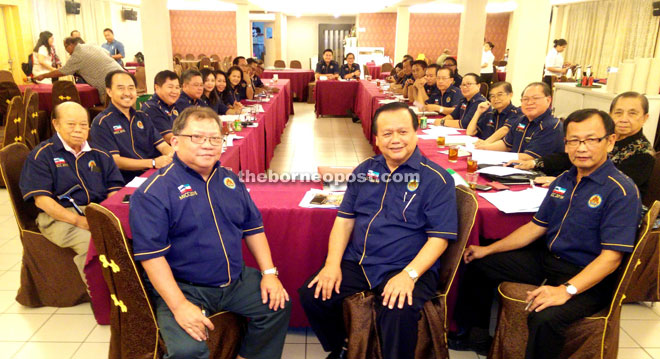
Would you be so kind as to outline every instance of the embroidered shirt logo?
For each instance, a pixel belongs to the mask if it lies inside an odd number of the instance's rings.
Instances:
[[[142,121],[138,120],[137,123],[137,127],[142,130],[143,128],[144,130],[144,126],[142,122]]]
[[[236,188],[236,184],[235,183],[231,178],[227,177],[225,177],[223,181],[224,185],[228,188],[233,190],[234,189]]]
[[[525,129],[526,127],[526,125],[522,123],[518,123],[517,127],[518,128],[516,129],[521,131]]]
[[[451,97],[447,97],[446,102],[449,103],[451,102]]]
[[[411,180],[407,185],[407,189],[412,192],[417,191],[415,190],[419,187],[419,183],[415,180]]]
[[[596,195],[591,196],[589,200],[588,201],[588,206],[591,208],[598,208],[602,203],[602,197],[598,194],[594,194]]]
[[[88,168],[89,168],[91,172],[101,173],[102,172],[100,168],[99,168],[94,160],[90,160],[88,163]]]
[[[56,166],[57,167],[67,167],[68,165],[64,159],[60,157],[56,157],[54,158],[54,162]]]
[[[462,109],[460,110],[465,110],[467,106],[467,104],[463,103],[460,108]]]
[[[372,170],[368,170],[367,174],[367,178],[369,182],[378,183],[379,181],[379,177],[380,173]]]
[[[180,185],[177,187],[180,193],[179,199],[181,200],[185,198],[191,197],[197,195],[197,192],[193,190],[189,184],[182,184],[184,185]]]
[[[566,191],[566,188],[563,188],[559,186],[556,186],[553,190],[551,194],[551,197],[561,199],[563,199]]]
[[[113,128],[113,132],[116,136],[118,134],[125,133],[125,132],[121,125],[113,125],[112,130]]]
[[[177,109],[173,109],[171,113],[175,116],[178,116],[179,114]]]

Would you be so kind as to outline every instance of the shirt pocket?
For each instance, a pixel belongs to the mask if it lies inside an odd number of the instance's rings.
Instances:
[[[394,206],[393,206],[395,218],[401,222],[409,225],[416,224],[423,222],[421,217],[423,213],[421,206],[422,201],[419,193],[415,192],[406,191],[397,195],[394,201]]]

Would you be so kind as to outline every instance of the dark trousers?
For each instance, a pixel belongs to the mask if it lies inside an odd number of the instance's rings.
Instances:
[[[260,285],[261,277],[259,271],[253,268],[244,266],[240,277],[227,287],[221,288],[196,286],[184,283],[177,282],[185,297],[194,304],[206,310],[209,316],[220,311],[230,311],[249,318],[247,333],[240,346],[239,355],[248,359],[258,358],[271,359],[281,357],[290,316],[290,301],[284,309],[272,310],[268,308],[268,304],[262,304]],[[157,321],[168,351],[166,359],[180,358],[189,359],[208,359],[210,354],[205,341],[199,342],[195,340],[180,327],[166,303],[149,282],[147,286],[154,301],[157,313]]]
[[[482,73],[481,75],[480,73],[481,81],[482,82],[484,82],[489,85],[489,89],[493,81],[494,73]]]
[[[382,293],[389,279],[401,272],[397,270],[387,274],[385,279],[371,290],[375,293],[376,323],[380,338],[380,342],[384,359],[400,359],[413,358],[417,341],[418,324],[423,306],[436,293],[438,280],[436,272],[430,270],[423,274],[416,283],[413,292],[413,305],[411,306],[406,302],[403,309],[382,307],[383,298]],[[308,283],[319,273],[312,275],[298,291],[302,305],[312,327],[325,351],[334,351],[341,348],[347,336],[343,321],[343,309],[342,305],[344,298],[370,288],[361,267],[357,263],[348,261],[341,261],[342,279],[339,295],[333,291],[331,298],[325,301],[314,298],[315,287],[307,288]]]
[[[583,269],[556,257],[547,250],[541,240],[527,247],[513,251],[495,254],[473,262],[466,266],[465,275],[461,282],[455,315],[459,326],[463,329],[479,328],[488,329],[494,290],[500,282],[506,281],[540,285],[543,280],[547,279],[546,285],[557,286],[565,283]],[[563,347],[565,330],[572,323],[580,319],[593,314],[604,308],[611,301],[615,277],[611,274],[594,287],[573,297],[563,305],[550,307],[538,312],[531,312],[528,316],[529,337],[526,350],[526,358],[558,358]]]
[[[552,91],[552,76],[544,76],[543,78],[543,82],[547,84],[550,88]]]

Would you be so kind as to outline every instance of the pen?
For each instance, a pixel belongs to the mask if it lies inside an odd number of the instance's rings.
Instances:
[[[208,340],[209,336],[208,330],[208,326],[207,328],[205,324],[204,326],[205,332],[207,340]],[[207,314],[205,310],[205,309],[202,308],[202,315],[207,316]]]
[[[532,179],[528,180],[530,181],[530,186],[533,188],[535,188],[534,180]]]
[[[532,298],[527,304],[525,308],[525,311],[528,311],[532,304],[533,304],[534,300],[534,298]],[[543,280],[543,281],[539,287],[541,287],[545,285],[547,281],[547,278]]]

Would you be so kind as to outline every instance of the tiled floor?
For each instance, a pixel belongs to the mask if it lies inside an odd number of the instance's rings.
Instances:
[[[108,326],[96,325],[89,303],[70,308],[25,308],[14,301],[19,282],[20,259],[22,250],[14,217],[6,190],[0,189],[0,359],[9,358],[47,359],[83,358],[98,359],[107,357],[110,330]],[[283,136],[282,143],[277,147],[271,168],[277,172],[314,172],[318,165],[355,165],[363,159],[373,155],[371,148],[363,136],[361,126],[346,118],[315,118],[312,105],[296,104],[296,114],[290,121]],[[624,306],[621,324],[620,349],[620,359],[660,359],[660,305],[632,304]],[[283,359],[323,359],[326,355],[311,330],[300,329],[288,331]],[[470,352],[449,352],[452,359],[478,359],[477,354]]]

